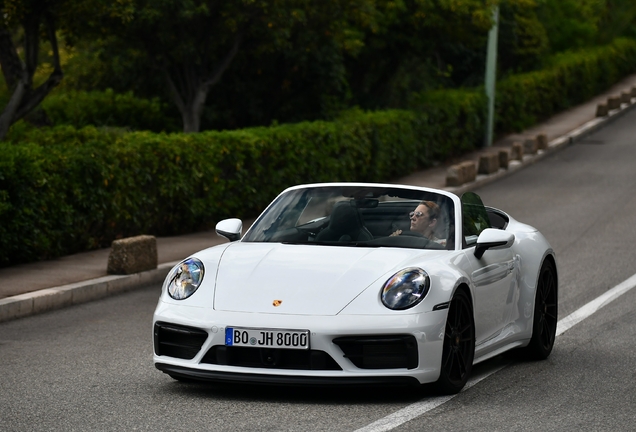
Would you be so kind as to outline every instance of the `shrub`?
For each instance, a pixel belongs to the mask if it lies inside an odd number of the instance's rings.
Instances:
[[[120,94],[111,90],[101,91],[72,91],[56,92],[48,96],[42,103],[42,107],[50,121],[55,125],[71,125],[77,128],[81,128],[89,125],[122,127],[134,130],[149,130],[157,132],[166,131],[179,131],[179,124],[171,117],[166,115],[167,107],[156,98],[151,100],[135,97],[131,92]]]
[[[412,109],[425,112],[428,119],[425,132],[431,150],[428,156],[432,161],[443,161],[449,158],[458,156],[481,146],[484,140],[487,99],[483,91],[468,89],[449,89],[419,94]]]
[[[364,112],[352,109],[335,122],[311,122],[249,129],[191,134],[160,134],[88,127],[79,130],[69,126],[23,131],[18,142],[0,142],[0,264],[6,264],[53,257],[110,245],[113,239],[140,234],[171,235],[209,228],[218,220],[231,216],[249,217],[259,212],[284,188],[294,183],[338,181],[385,181],[432,163],[434,150],[427,134],[428,120],[425,114],[411,111]]]
[[[499,134],[521,130],[558,112],[585,101],[605,90],[623,77],[636,71],[636,41],[628,39],[618,39],[610,45],[586,50],[560,54],[551,59],[549,66],[542,70],[509,77],[497,83],[496,114],[496,129]]]

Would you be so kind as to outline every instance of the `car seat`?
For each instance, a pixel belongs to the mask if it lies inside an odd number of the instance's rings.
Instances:
[[[338,241],[342,242],[349,241],[365,241],[373,239],[373,236],[363,224],[362,219],[357,209],[347,201],[336,204],[330,217],[328,226],[316,236],[316,241]]]

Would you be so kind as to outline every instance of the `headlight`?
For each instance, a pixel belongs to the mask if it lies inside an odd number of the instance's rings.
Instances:
[[[173,268],[168,275],[166,279],[168,293],[173,299],[180,300],[188,298],[197,290],[201,283],[204,275],[204,267],[202,262],[195,258],[188,258]]]
[[[381,299],[384,305],[390,309],[397,310],[407,309],[416,305],[426,297],[430,287],[430,279],[427,273],[423,269],[411,267],[401,270],[388,279],[383,286],[381,293]]]

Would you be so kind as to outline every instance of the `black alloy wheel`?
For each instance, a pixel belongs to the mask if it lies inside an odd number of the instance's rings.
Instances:
[[[450,303],[445,329],[440,376],[435,386],[439,392],[445,394],[454,394],[459,392],[465,385],[472,369],[475,346],[475,334],[472,304],[468,294],[460,288],[454,295]]]
[[[550,354],[553,348],[555,340],[558,317],[558,288],[556,271],[554,265],[551,261],[546,260],[543,265],[539,274],[536,291],[533,324],[533,332],[531,340],[526,349],[526,354],[530,359],[539,360],[546,359]]]

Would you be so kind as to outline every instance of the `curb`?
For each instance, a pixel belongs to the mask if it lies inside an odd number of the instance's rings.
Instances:
[[[111,275],[57,287],[50,288],[0,299],[0,322],[7,321],[58,309],[99,299],[152,284],[162,283],[170,270],[177,262],[159,264],[156,269],[128,275]]]
[[[158,264],[156,269],[128,275],[112,275],[62,286],[45,289],[0,299],[0,322],[3,322],[104,298],[109,296],[152,284],[162,283],[168,273],[179,261]],[[475,181],[456,187],[446,187],[442,189],[459,195],[505,177],[525,167],[533,164],[551,154],[581,140],[624,115],[636,106],[635,104],[623,104],[617,109],[610,111],[607,116],[595,118],[576,129],[549,142],[547,150],[540,150],[534,155],[524,155],[522,161],[511,161],[507,169],[500,168],[498,172],[491,174],[478,174]]]
[[[610,111],[607,116],[594,118],[581,126],[560,137],[554,139],[548,143],[548,148],[544,150],[538,150],[536,154],[532,155],[524,155],[522,161],[511,161],[508,168],[500,168],[499,171],[493,174],[478,174],[474,181],[455,187],[445,187],[441,189],[460,195],[465,192],[473,190],[505,177],[523,168],[531,165],[551,154],[585,138],[589,135],[603,128],[624,115],[636,107],[636,103],[623,104],[617,109]]]

